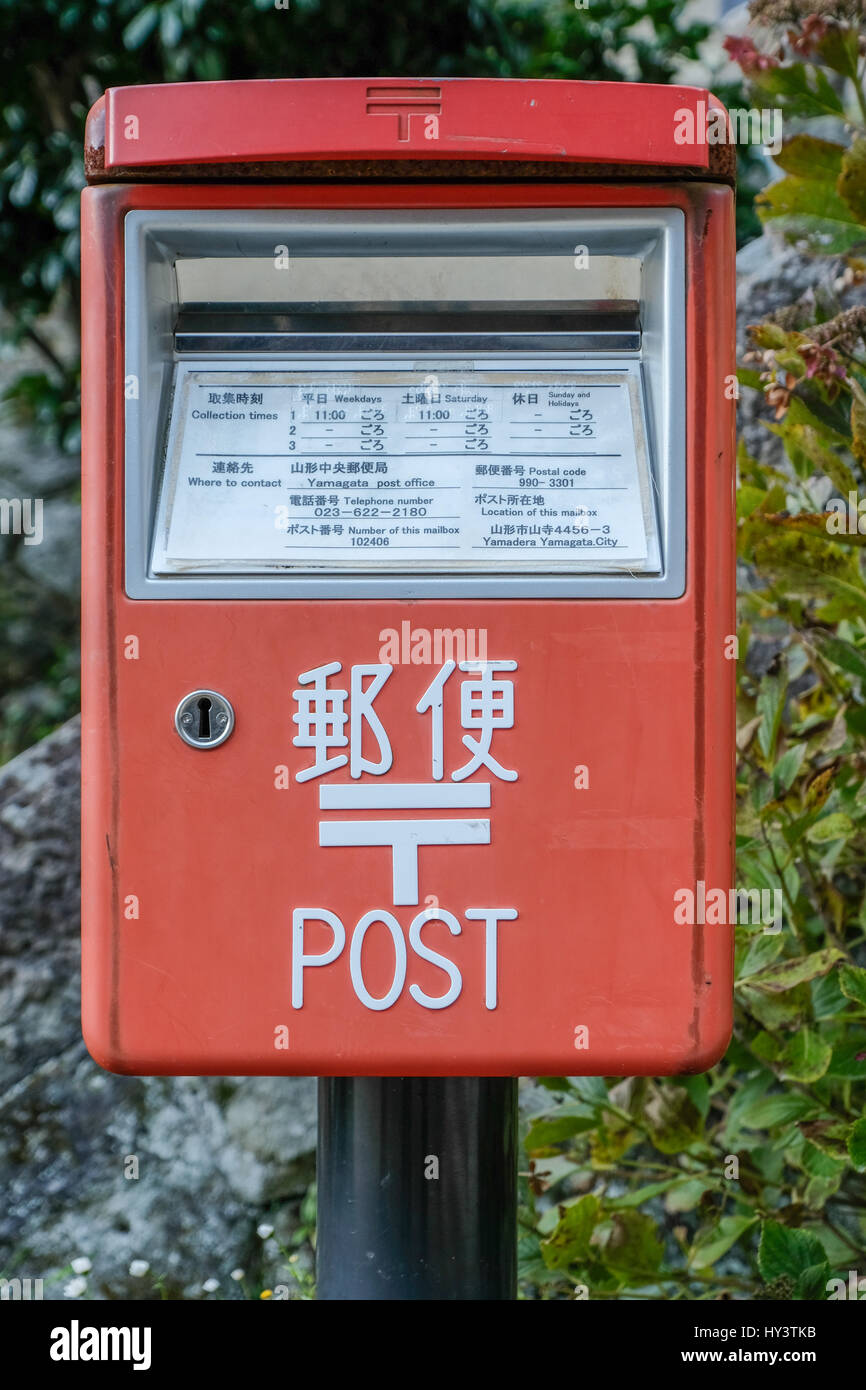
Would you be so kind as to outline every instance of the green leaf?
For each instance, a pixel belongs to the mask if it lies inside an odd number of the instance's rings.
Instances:
[[[860,739],[866,739],[866,709],[862,706],[852,706],[846,708],[844,718],[849,733]]]
[[[15,207],[25,207],[31,203],[37,191],[39,184],[39,177],[37,168],[31,164],[26,164],[18,173],[8,192],[8,200]]]
[[[738,968],[737,966],[737,981],[745,981],[751,976],[760,972],[775,960],[784,947],[784,938],[782,933],[749,932],[743,926],[737,926],[736,932]]]
[[[817,630],[812,635],[812,639],[822,655],[834,665],[860,679],[866,679],[866,651],[835,635]]]
[[[655,1147],[663,1154],[680,1154],[703,1136],[703,1123],[701,1115],[687,1092],[679,1086],[666,1085],[658,1088],[645,1107],[645,1115]]]
[[[741,1114],[766,1093],[775,1080],[773,1073],[768,1070],[762,1069],[744,1083],[739,1084],[734,1090],[729,1105],[723,1140],[726,1151],[730,1152],[735,1148],[741,1129]]]
[[[866,1116],[856,1121],[851,1130],[848,1139],[848,1149],[852,1163],[857,1171],[866,1171]]]
[[[847,1121],[832,1119],[821,1119],[801,1124],[801,1132],[808,1141],[834,1160],[845,1160],[848,1155],[848,1143],[851,1127]]]
[[[744,1215],[724,1216],[719,1221],[699,1232],[695,1239],[689,1258],[689,1266],[695,1269],[707,1269],[724,1255],[758,1219],[754,1214]]]
[[[744,367],[739,367],[736,373],[738,384],[757,390],[762,389],[761,374],[756,370]]]
[[[737,489],[737,519],[741,520],[751,515],[763,502],[766,496],[765,489],[752,485],[744,484]]]
[[[718,1190],[721,1180],[704,1176],[687,1179],[687,1181],[678,1182],[672,1186],[665,1199],[665,1209],[672,1214],[681,1213],[691,1211],[698,1205],[704,1195],[708,1191]]]
[[[128,50],[133,50],[142,46],[155,29],[160,19],[159,5],[151,3],[145,6],[125,28],[122,35],[124,45]]]
[[[532,1153],[558,1143],[575,1135],[594,1129],[597,1123],[594,1117],[572,1114],[563,1116],[556,1115],[551,1118],[541,1117],[533,1122],[526,1137],[525,1146],[528,1153]]]
[[[804,1026],[792,1038],[781,1058],[782,1072],[783,1077],[809,1084],[818,1080],[825,1074],[832,1057],[832,1045],[813,1030]]]
[[[748,982],[749,988],[771,993],[784,992],[827,973],[843,957],[843,953],[833,946],[805,956],[789,959],[771,965],[751,976]]]
[[[570,1090],[580,1101],[592,1106],[604,1106],[608,1099],[608,1090],[603,1078],[597,1077],[580,1076],[568,1078]]]
[[[858,39],[859,35],[857,26],[853,25],[847,28],[840,26],[831,26],[817,45],[817,51],[823,64],[840,74],[854,81],[858,79],[858,56],[859,52]]]
[[[813,843],[818,844],[828,843],[840,839],[845,839],[854,831],[854,826],[849,816],[841,812],[835,812],[822,817],[815,822],[806,833],[806,838]]]
[[[756,207],[762,220],[777,222],[789,238],[805,239],[811,251],[827,255],[847,253],[866,240],[866,230],[847,202],[827,183],[789,174],[756,197]]]
[[[855,1039],[850,1039],[834,1046],[833,1057],[826,1075],[845,1080],[866,1080],[866,1038],[862,1037]]]
[[[599,1243],[599,1252],[608,1268],[634,1282],[642,1277],[653,1276],[658,1272],[663,1256],[663,1245],[659,1237],[655,1220],[647,1214],[631,1210],[616,1212],[610,1225],[606,1227],[603,1238]]]
[[[800,378],[805,376],[806,367],[799,350],[799,346],[802,340],[800,334],[792,335],[796,343],[789,351],[777,352],[775,358],[778,366]],[[777,426],[767,425],[771,431],[784,433],[784,426]]]
[[[747,980],[743,985],[738,987],[744,1005],[765,1030],[792,1030],[800,1025],[809,1014],[811,1002],[808,985],[801,985],[782,993],[764,992],[759,989],[751,989]]]
[[[757,346],[778,351],[789,347],[794,348],[801,339],[801,334],[787,331],[771,321],[765,320],[751,327],[750,332]]]
[[[819,178],[790,174],[771,184],[757,196],[756,202],[763,222],[794,216],[819,218],[839,223],[847,232],[853,219],[849,209],[838,196],[831,182]],[[780,341],[780,333],[776,333],[776,350],[784,346],[794,350],[802,341],[802,335],[798,329],[784,329],[784,340]]]
[[[859,580],[855,584],[831,574],[825,572],[823,579],[825,588],[839,601],[838,610],[838,617],[866,617],[866,595]],[[853,543],[860,544],[862,540],[858,537],[848,537]]]
[[[557,1225],[549,1237],[541,1242],[542,1257],[548,1269],[563,1269],[574,1263],[578,1263],[589,1258],[590,1250],[589,1242],[600,1216],[601,1200],[593,1194],[586,1194],[566,1208]]]
[[[760,1130],[783,1126],[816,1113],[816,1104],[807,1097],[792,1093],[776,1093],[753,1101],[740,1115],[740,1123],[743,1128]]]
[[[780,213],[774,215],[777,228],[789,243],[802,243],[809,254],[827,256],[852,254],[866,244],[866,230],[854,223],[846,223],[842,219],[806,214],[791,215]]]
[[[809,179],[820,180],[834,184],[842,171],[842,160],[846,150],[845,146],[805,134],[799,134],[786,141],[778,155],[774,156],[775,162],[785,173]]]
[[[796,62],[760,71],[752,75],[752,85],[768,98],[779,98],[786,113],[791,115],[818,116],[828,114],[844,116],[844,105],[827,78],[820,68],[812,65],[807,68],[803,63]]]
[[[852,439],[850,448],[862,470],[866,468],[866,409],[858,395],[852,395],[851,399],[850,420]],[[859,531],[859,515],[858,517],[858,533]]]
[[[857,490],[857,482],[850,468],[827,444],[820,429],[809,424],[789,420],[781,431],[787,452],[796,468],[798,456],[805,460],[805,468],[798,469],[800,476],[807,477],[816,470],[829,477],[838,491],[846,495]]]
[[[850,447],[850,439],[833,424],[835,417],[828,406],[823,402],[814,399],[808,403],[800,396],[794,396],[789,406],[787,417],[796,423],[810,424],[818,429],[827,442],[845,448]]]
[[[807,751],[807,745],[804,741],[790,746],[776,764],[773,770],[773,778],[774,794],[777,799],[788,791],[798,775]],[[866,674],[866,658],[864,658],[864,674]]]
[[[806,1268],[797,1278],[794,1287],[794,1298],[799,1300],[818,1301],[826,1301],[827,1293],[827,1284],[830,1277],[831,1269],[829,1261],[825,1256],[822,1261]]]
[[[809,1140],[805,1140],[800,1158],[800,1165],[805,1173],[811,1177],[832,1178],[845,1171],[847,1164],[843,1161],[829,1154]]]
[[[680,1084],[687,1093],[702,1119],[706,1119],[710,1106],[710,1086],[708,1078],[704,1073],[683,1078]]]
[[[820,977],[810,983],[810,990],[812,998],[812,1011],[814,1018],[818,1021],[831,1017],[839,1013],[845,1008],[846,1000],[840,989],[837,972],[833,972],[824,977]]]
[[[769,1282],[783,1275],[790,1275],[796,1279],[811,1267],[824,1264],[827,1260],[826,1252],[818,1237],[806,1231],[789,1228],[773,1220],[763,1222],[758,1253],[758,1266],[763,1279]]]
[[[859,967],[844,964],[840,966],[838,977],[840,988],[845,996],[866,1008],[866,969]]]
[[[534,1176],[542,1181],[546,1192],[556,1187],[566,1179],[571,1179],[583,1166],[564,1153],[547,1151],[534,1162]],[[551,1218],[545,1229],[546,1234],[555,1226],[555,1209],[550,1209]]]
[[[173,8],[166,6],[162,11],[160,18],[160,36],[162,44],[167,48],[174,48],[182,38],[183,28],[180,16]]]
[[[860,138],[853,143],[844,156],[837,186],[840,198],[861,224],[866,222],[866,139]]]
[[[740,526],[740,549],[749,562],[770,578],[786,585],[792,595],[815,594],[825,601],[828,591],[846,601],[846,615],[858,618],[866,615],[866,592],[856,560],[849,551],[828,536],[825,516],[769,517],[762,512]]]
[[[787,680],[785,676],[767,675],[762,679],[756,703],[756,709],[762,720],[758,730],[758,742],[765,757],[769,760],[773,759],[784,707],[787,688]]]
[[[616,1167],[621,1159],[628,1150],[641,1141],[643,1137],[640,1131],[630,1127],[617,1117],[613,1117],[610,1121],[600,1124],[592,1134],[590,1141],[590,1163],[595,1170],[604,1170]]]
[[[777,1060],[782,1050],[780,1042],[775,1036],[765,1030],[760,1030],[750,1043],[751,1052],[762,1061],[772,1063]]]
[[[841,1173],[831,1177],[814,1177],[809,1179],[803,1193],[803,1204],[812,1211],[821,1211],[827,1202],[838,1190],[841,1185]]]

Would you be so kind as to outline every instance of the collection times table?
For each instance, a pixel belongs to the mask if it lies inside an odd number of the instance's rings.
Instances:
[[[217,569],[302,570],[383,568],[481,571],[496,569],[644,571],[650,567],[654,524],[638,377],[629,369],[582,371],[338,372],[210,370],[179,368],[153,558],[156,572]]]

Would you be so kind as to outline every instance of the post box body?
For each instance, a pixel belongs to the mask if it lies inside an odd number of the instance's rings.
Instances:
[[[702,894],[732,885],[734,616],[733,519],[733,191],[710,178],[598,181],[576,177],[397,178],[184,182],[183,170],[93,185],[84,194],[83,1028],[90,1053],[109,1070],[142,1074],[669,1074],[704,1070],[723,1053],[731,1028],[732,926],[701,911]],[[272,589],[209,590],[188,573],[131,576],[130,434],[145,427],[134,412],[181,390],[177,352],[149,384],[130,360],[130,228],[157,220],[256,218],[264,213],[291,230],[299,217],[364,225],[554,221],[674,217],[682,249],[682,497],[682,535],[666,531],[665,572],[679,546],[683,573],[657,594],[645,585],[601,592],[534,588],[519,569],[442,576],[428,593],[418,546],[402,568],[330,573],[320,590],[291,573],[271,575]],[[472,355],[424,351],[396,375],[400,392],[416,380],[427,401],[470,398]],[[189,747],[174,726],[179,701],[196,691],[218,692],[232,704],[235,728],[218,748]],[[213,411],[248,416],[261,358],[248,352],[230,365],[247,401]],[[148,546],[161,524],[158,477],[135,522]],[[507,352],[495,357],[509,409],[518,395]],[[478,473],[490,497],[509,497],[503,474]],[[354,155],[367,157],[367,113],[360,115]],[[450,477],[428,455],[417,460],[420,476]],[[168,415],[154,427],[164,454]],[[286,476],[275,504],[294,493]],[[148,268],[140,298],[148,315]]]

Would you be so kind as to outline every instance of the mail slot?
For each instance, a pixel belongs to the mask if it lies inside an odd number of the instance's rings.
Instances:
[[[733,792],[733,196],[727,148],[678,143],[682,111],[715,102],[697,89],[601,83],[328,79],[112,89],[89,114],[83,233],[84,395],[83,1020],[88,1047],[101,1065],[118,1072],[361,1075],[665,1074],[703,1070],[722,1054],[731,1029],[732,932],[726,916],[681,908],[731,888]]]

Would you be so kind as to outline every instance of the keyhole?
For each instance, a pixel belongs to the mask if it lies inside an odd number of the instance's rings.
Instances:
[[[212,703],[210,699],[206,697],[202,697],[198,702],[197,706],[199,713],[199,724],[197,737],[201,740],[209,739],[211,736],[210,719],[210,712]]]

